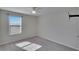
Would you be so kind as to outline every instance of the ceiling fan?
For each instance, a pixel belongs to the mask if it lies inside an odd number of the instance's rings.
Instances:
[[[40,14],[40,7],[32,7],[32,13],[35,14]]]

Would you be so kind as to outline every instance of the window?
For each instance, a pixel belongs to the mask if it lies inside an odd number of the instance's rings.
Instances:
[[[22,32],[22,18],[23,17],[14,15],[10,15],[8,16],[9,22],[9,34],[12,35],[17,34],[21,34]]]

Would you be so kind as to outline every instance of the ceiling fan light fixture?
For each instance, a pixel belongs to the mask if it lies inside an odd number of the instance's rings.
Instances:
[[[34,14],[36,14],[36,11],[34,10],[31,12]]]
[[[32,14],[38,14],[39,16],[40,12],[40,8],[38,7],[32,7]]]
[[[38,12],[36,11],[37,9],[37,7],[33,7],[32,13],[35,14]]]

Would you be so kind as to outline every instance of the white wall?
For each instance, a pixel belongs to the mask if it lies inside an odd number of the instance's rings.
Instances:
[[[0,41],[2,41],[2,37],[1,26],[1,10],[0,12]]]
[[[1,11],[1,15],[0,13],[1,17],[0,21],[1,23],[0,22],[1,27],[0,28],[2,31],[1,30],[2,34],[1,34],[3,37],[3,39],[0,39],[0,44],[2,44],[15,41],[22,39],[28,38],[31,37],[36,36],[36,31],[37,27],[36,29],[37,25],[36,22],[37,24],[37,18],[39,17],[35,16],[26,15],[15,13],[5,11]],[[10,36],[12,35],[9,35],[9,29],[8,22],[7,13],[20,15],[23,16],[23,30],[22,34],[14,35]]]
[[[42,14],[39,18],[39,22],[38,35],[41,37],[45,38],[49,40],[54,41],[58,43],[62,44],[66,46],[72,47],[73,48],[77,48],[76,45],[77,41],[76,40],[76,34],[77,36],[76,29],[76,21],[73,19],[69,20],[68,15],[67,8],[55,8],[51,9],[53,8],[47,8],[49,9],[44,9],[48,12],[44,14]]]

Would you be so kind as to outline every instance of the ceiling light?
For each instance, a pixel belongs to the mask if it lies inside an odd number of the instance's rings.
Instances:
[[[34,14],[36,14],[36,11],[34,10],[31,12]]]
[[[37,7],[33,7],[32,13],[35,14],[37,13]]]
[[[40,14],[40,8],[38,7],[32,7],[32,13],[35,14]]]

